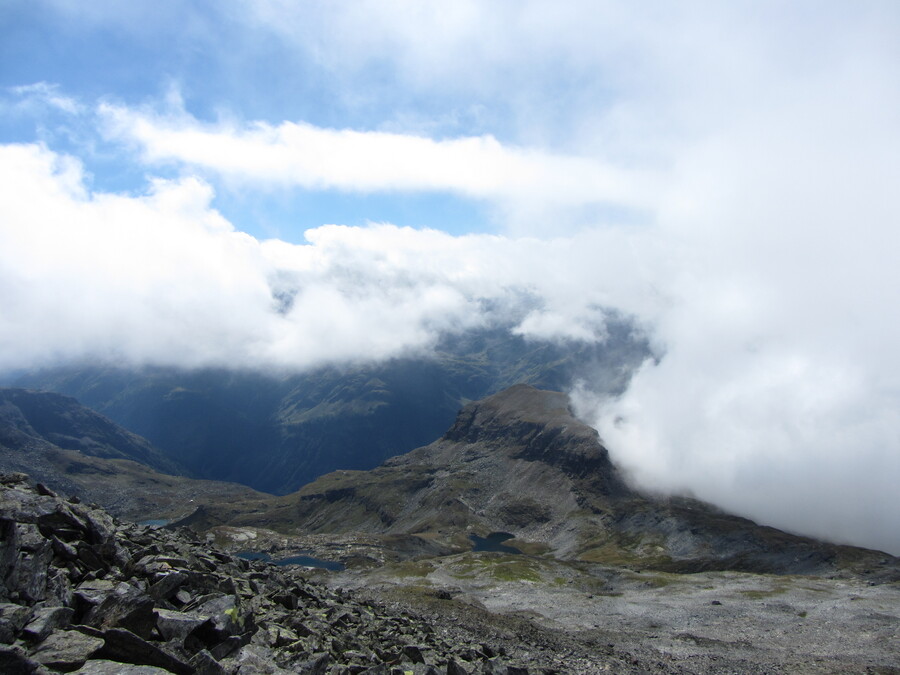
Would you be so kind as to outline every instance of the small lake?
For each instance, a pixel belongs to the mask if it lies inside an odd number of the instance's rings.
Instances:
[[[170,520],[160,519],[155,519],[151,520],[140,521],[139,525],[154,527],[162,527],[169,524]]]
[[[472,552],[498,552],[514,554],[522,554],[520,550],[514,547],[504,545],[503,542],[513,538],[513,534],[501,532],[490,533],[487,537],[480,537],[476,535],[470,535],[469,538],[474,544]]]
[[[239,552],[236,557],[248,560],[259,560],[272,563],[279,566],[292,565],[298,565],[323,569],[331,571],[341,571],[346,568],[342,563],[318,559],[307,555],[299,555],[273,560],[269,554],[262,552]]]

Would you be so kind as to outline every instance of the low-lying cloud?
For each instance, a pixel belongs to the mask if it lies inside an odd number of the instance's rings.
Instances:
[[[259,241],[237,230],[211,207],[212,189],[201,180],[156,181],[144,196],[90,192],[78,161],[33,144],[0,147],[1,209],[4,225],[0,230],[0,369],[32,367],[71,360],[98,359],[136,365],[151,363],[188,367],[221,366],[299,369],[327,363],[384,359],[414,350],[426,350],[444,333],[521,319],[520,333],[544,338],[594,340],[603,332],[601,306],[610,306],[613,277],[625,273],[629,263],[615,252],[622,233],[612,230],[549,242],[487,235],[451,236],[442,232],[373,224],[365,228],[330,225],[306,231],[307,244],[297,245],[277,240]],[[609,250],[607,262],[599,266],[596,250]]]

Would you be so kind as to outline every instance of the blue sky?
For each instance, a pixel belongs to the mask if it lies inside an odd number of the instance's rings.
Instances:
[[[900,5],[893,1],[743,1],[501,0],[211,1],[7,0],[0,5],[0,371],[81,362],[260,368],[278,372],[428,353],[443,334],[501,325],[531,340],[602,341],[607,309],[634,318],[658,351],[616,400],[594,400],[589,372],[575,390],[583,415],[599,429],[616,460],[643,486],[686,491],[773,525],[900,551],[900,357],[898,351],[900,128]],[[278,296],[295,298],[289,312],[279,311]]]
[[[324,128],[370,131],[387,130],[439,138],[491,135],[503,142],[518,143],[531,132],[522,132],[522,105],[542,128],[533,134],[564,143],[567,100],[606,86],[588,79],[582,69],[569,69],[549,58],[543,74],[511,64],[490,78],[508,76],[509,97],[483,85],[467,86],[467,73],[449,72],[444,80],[409,83],[411,76],[386,46],[376,46],[371,53],[344,59],[332,53],[346,49],[336,40],[356,38],[346,31],[364,30],[365,26],[344,28],[317,3],[298,3],[293,20],[310,23],[311,38],[303,28],[294,35],[268,23],[266,11],[241,2],[83,3],[12,0],[0,12],[0,80],[5,102],[0,134],[5,141],[29,142],[39,138],[58,152],[70,152],[85,162],[95,190],[141,190],[148,172],[123,145],[98,133],[95,109],[103,101],[132,108],[161,109],[176,95],[184,112],[200,122],[214,124],[224,119],[246,123],[300,121]],[[358,225],[371,221],[440,229],[457,233],[502,229],[504,219],[484,199],[463,197],[444,190],[392,189],[377,194],[358,190],[277,189],[249,190],[220,182],[207,172],[203,178],[216,184],[216,205],[239,227],[255,235],[299,239],[304,229],[327,223]],[[80,107],[77,115],[39,101],[38,92],[21,89],[38,83],[52,87],[55,95]],[[155,165],[148,169],[154,176],[176,176],[179,166]],[[539,118],[553,116],[552,125]]]
[[[0,48],[0,73],[8,104],[24,96],[9,90],[37,83],[53,84],[60,96],[70,98],[89,109],[103,99],[134,106],[153,105],[176,90],[183,96],[185,109],[199,120],[214,121],[224,115],[263,121],[302,120],[328,127],[376,128],[403,107],[390,94],[398,90],[376,66],[365,70],[357,79],[366,81],[366,105],[343,102],[339,82],[307,57],[275,37],[260,36],[247,29],[238,12],[215,11],[222,3],[127,3],[133,8],[83,16],[79,9],[62,9],[63,3],[25,2],[8,2],[0,12],[3,39]],[[478,203],[447,199],[446,195],[397,193],[387,196],[295,190],[277,191],[261,196],[244,191],[221,189],[215,204],[247,231],[262,237],[275,235],[295,240],[304,229],[331,222],[358,225],[370,220],[417,226],[430,226],[460,232],[490,226]],[[52,108],[4,116],[0,130],[5,141],[29,142],[39,137],[57,150],[78,154],[91,171],[94,187],[101,190],[141,190],[146,169],[135,166],[116,144],[103,143],[91,126],[92,120],[75,119]],[[154,174],[172,174],[171,170],[155,167]],[[87,153],[84,146],[100,144]]]

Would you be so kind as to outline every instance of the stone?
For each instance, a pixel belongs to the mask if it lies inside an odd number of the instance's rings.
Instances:
[[[73,593],[76,599],[90,605],[97,605],[101,603],[105,597],[115,590],[117,583],[111,580],[102,579],[84,580],[74,589]]]
[[[435,666],[425,664],[416,664],[413,670],[413,675],[441,675]]]
[[[208,650],[201,650],[194,655],[189,661],[189,665],[194,669],[195,675],[225,675],[226,671],[213,656]]]
[[[22,648],[16,645],[0,645],[0,672],[4,675],[30,675],[45,672],[40,664],[27,656]]]
[[[186,637],[200,626],[210,621],[205,617],[201,617],[191,614],[163,609],[156,609],[157,618],[156,627],[165,641],[176,640],[183,644]]]
[[[69,671],[80,667],[96,652],[104,645],[104,640],[86,635],[77,631],[56,631],[51,634],[31,652],[31,658],[49,668],[55,670]]]
[[[103,632],[104,646],[96,655],[101,658],[137,665],[147,665],[162,668],[178,675],[192,675],[193,669],[187,664],[168,652],[127,630],[119,628],[113,628]]]
[[[309,660],[296,666],[296,671],[298,675],[326,675],[332,660],[330,654],[325,653],[316,654]]]
[[[425,661],[421,648],[416,645],[405,645],[402,649],[403,655],[413,663],[424,663]]]
[[[45,607],[36,609],[31,620],[24,628],[22,632],[23,637],[33,642],[40,642],[49,636],[52,631],[70,625],[74,610],[67,607]]]
[[[128,584],[122,583],[117,586],[113,592],[106,595],[99,605],[95,606],[84,616],[83,623],[100,629],[122,627],[144,638],[148,638],[156,625],[156,614],[153,608],[153,600],[137,588]]]
[[[148,592],[151,597],[155,600],[168,599],[177,593],[178,589],[189,580],[188,575],[180,572],[171,572],[165,574],[149,587]]]
[[[91,660],[78,670],[73,671],[73,675],[171,675],[170,672],[164,669],[152,666],[128,664],[109,660]]]
[[[451,659],[447,662],[446,675],[469,675],[469,671],[466,669],[455,660]]]
[[[0,603],[0,643],[7,644],[13,643],[26,624],[31,620],[33,612],[32,608],[12,603]]]

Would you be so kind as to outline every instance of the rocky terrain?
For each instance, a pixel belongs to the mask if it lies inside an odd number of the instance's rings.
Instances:
[[[311,674],[392,673],[529,673],[529,668],[511,663],[502,644],[490,644],[465,631],[439,630],[425,619],[368,602],[308,580],[297,571],[236,558],[169,531],[119,523],[100,510],[61,499],[42,486],[30,487],[24,474],[3,474],[0,478],[0,670],[6,674],[54,672],[98,673],[205,673],[307,673]]]
[[[89,674],[281,673],[427,675],[562,673],[897,673],[900,591],[896,583],[878,583],[855,577],[841,579],[714,572],[688,575],[639,572],[593,564],[564,562],[545,557],[471,553],[390,564],[380,568],[331,574],[237,558],[188,533],[117,522],[101,510],[58,497],[20,474],[0,475],[0,671],[11,675],[62,672]]]
[[[0,672],[161,673],[586,673],[900,673],[900,561],[885,553],[818,541],[763,527],[691,499],[650,497],[634,490],[622,479],[593,430],[573,418],[565,395],[520,385],[464,407],[442,439],[365,471],[338,471],[280,498],[244,487],[163,474],[138,461],[155,455],[155,447],[62,396],[6,390],[0,409],[0,471],[26,467],[55,482],[47,488],[12,472],[0,478]],[[104,511],[66,495],[87,495],[135,521],[160,508],[170,516],[185,516],[163,529],[116,521]],[[344,565],[336,572],[245,559],[252,552],[277,562],[303,555]]]

